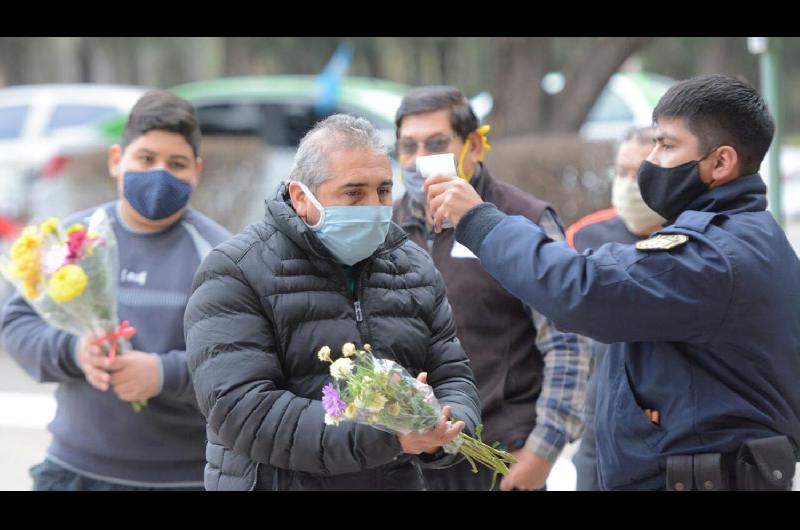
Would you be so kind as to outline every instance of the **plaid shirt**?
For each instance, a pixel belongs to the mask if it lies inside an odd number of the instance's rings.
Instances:
[[[516,440],[511,447],[504,447],[505,450],[527,449],[552,463],[556,461],[566,444],[576,441],[584,431],[584,409],[587,381],[590,373],[592,358],[592,341],[578,334],[559,332],[551,321],[531,308],[526,306],[532,318],[536,332],[536,346],[543,357],[544,365],[542,388],[536,404],[537,423],[526,440]],[[555,211],[544,210],[538,224],[548,237],[554,240],[565,240],[565,231]],[[412,215],[424,222],[425,214],[419,205],[411,204]],[[429,230],[427,234],[429,249],[435,234]],[[482,166],[479,165],[472,184],[480,178]]]
[[[556,461],[565,445],[578,439],[584,430],[584,407],[587,380],[590,372],[592,357],[592,345],[590,340],[577,334],[560,332],[549,319],[528,307],[537,333],[536,344],[543,357],[544,367],[542,389],[536,404],[537,418],[536,425],[523,445],[521,440],[520,445],[552,463]],[[545,210],[538,224],[551,239],[564,240],[564,230],[557,216],[551,210]]]

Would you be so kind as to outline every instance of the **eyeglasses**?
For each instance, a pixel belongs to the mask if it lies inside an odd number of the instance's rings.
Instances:
[[[396,143],[397,152],[407,156],[415,155],[417,153],[419,144],[423,144],[428,152],[437,154],[442,153],[446,150],[452,140],[458,136],[457,133],[449,136],[440,135],[429,138],[421,142],[408,138],[399,139]]]

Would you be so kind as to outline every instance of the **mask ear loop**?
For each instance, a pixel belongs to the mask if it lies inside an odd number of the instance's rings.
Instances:
[[[404,169],[403,156],[398,149],[397,154],[398,167],[399,175],[399,179],[403,184],[405,187],[405,178]]]
[[[481,137],[481,151],[479,161],[483,161],[484,156],[486,151],[490,150],[491,146],[488,142],[486,136],[492,128],[487,124],[480,127],[468,135],[459,158],[457,170],[458,176],[467,182],[470,182],[476,171],[475,167],[469,177],[467,177],[463,174],[463,165],[465,157],[469,148],[471,136],[476,133]]]
[[[325,219],[325,208],[321,205],[317,199],[307,186],[303,183],[298,181],[294,181],[300,186],[302,190],[308,197],[310,201],[316,208],[320,212],[320,217],[319,221],[315,225],[311,225],[306,221],[304,220],[310,229],[316,231],[320,229],[324,223]]]

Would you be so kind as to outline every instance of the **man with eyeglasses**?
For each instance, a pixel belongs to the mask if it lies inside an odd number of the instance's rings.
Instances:
[[[564,232],[557,214],[547,203],[491,176],[482,159],[488,144],[486,140],[487,126],[480,127],[476,115],[463,95],[456,87],[428,86],[411,90],[402,101],[396,115],[398,157],[402,168],[406,194],[394,204],[393,220],[406,230],[411,240],[429,251],[444,278],[450,302],[457,322],[457,334],[470,361],[480,394],[484,441],[511,451],[519,460],[497,487],[502,490],[542,490],[555,461],[565,445],[579,437],[583,428],[582,413],[591,347],[587,340],[575,334],[558,332],[551,322],[512,296],[484,271],[475,255],[456,242],[451,228],[435,234],[426,214],[426,196],[422,188],[424,179],[416,169],[416,157],[451,152],[455,158],[458,177],[471,184],[481,197],[507,213],[523,215],[540,225],[553,239],[564,239]],[[427,490],[485,490],[490,488],[492,473],[481,470],[475,475],[467,461],[450,468],[424,471]]]

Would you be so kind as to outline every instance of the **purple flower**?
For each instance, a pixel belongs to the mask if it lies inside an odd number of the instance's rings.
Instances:
[[[336,389],[332,384],[328,384],[323,387],[323,396],[322,403],[326,413],[333,417],[339,416],[345,411],[347,406],[345,402],[341,399],[340,395]]]

